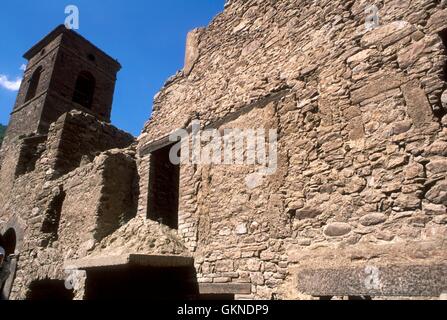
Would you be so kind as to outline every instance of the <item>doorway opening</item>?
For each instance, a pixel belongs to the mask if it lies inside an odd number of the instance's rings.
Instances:
[[[4,249],[7,257],[15,254],[16,246],[17,242],[17,238],[15,230],[11,228],[12,229],[8,229],[0,239],[0,244]]]
[[[7,300],[9,297],[13,282],[14,281],[17,264],[16,250],[17,244],[17,236],[16,232],[13,228],[9,228],[3,235],[0,235],[0,245],[5,251],[5,259],[1,267],[6,269],[8,275],[7,279],[3,279],[0,283],[0,300]]]
[[[194,300],[198,295],[198,286],[196,278],[196,273],[194,267],[181,267],[163,268],[135,266],[124,266],[120,267],[112,267],[105,269],[87,270],[86,293],[86,300],[138,300],[161,301],[184,300]]]
[[[443,43],[445,48],[446,48],[446,52],[447,50],[447,28],[439,32],[439,35]]]
[[[69,301],[74,299],[74,291],[66,289],[64,280],[54,280],[46,279],[32,282],[29,288],[29,291],[26,297],[26,300],[37,301]]]
[[[180,184],[180,165],[173,164],[170,160],[170,152],[173,145],[169,145],[165,147],[153,152],[150,159],[149,187],[148,206],[148,219],[159,222],[173,229],[178,229],[179,194]]]
[[[435,117],[441,120],[446,114],[447,116],[447,108],[444,101],[441,101],[441,105],[435,111]],[[444,51],[445,56],[447,57],[447,28],[439,32],[439,35],[444,45],[445,50]],[[445,82],[443,90],[444,89],[445,90],[447,89],[447,62],[444,62],[443,77],[443,79],[441,79]],[[446,91],[445,91],[444,91],[443,95],[441,99],[444,100],[445,96],[444,95]]]

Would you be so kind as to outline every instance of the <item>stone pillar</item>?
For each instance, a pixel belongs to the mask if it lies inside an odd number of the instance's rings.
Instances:
[[[138,173],[140,178],[139,183],[140,188],[139,193],[138,206],[137,213],[137,217],[145,219],[147,218],[148,202],[149,183],[150,165],[150,154],[139,157],[138,169]]]
[[[203,29],[198,28],[200,29],[195,29],[188,33],[187,37],[185,55],[184,74],[188,76],[191,72],[193,68],[199,57],[199,52],[200,36],[203,31]]]

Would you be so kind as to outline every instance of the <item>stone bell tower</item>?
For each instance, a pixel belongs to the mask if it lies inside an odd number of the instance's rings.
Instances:
[[[48,132],[49,126],[63,114],[74,109],[89,113],[103,121],[110,122],[112,102],[117,73],[121,67],[119,63],[80,35],[61,24],[23,55],[29,62],[12,113],[5,140],[5,145],[20,137],[32,135],[44,135]]]

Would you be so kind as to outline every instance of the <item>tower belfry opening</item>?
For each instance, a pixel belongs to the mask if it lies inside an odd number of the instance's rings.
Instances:
[[[35,97],[37,92],[38,87],[40,80],[41,75],[43,70],[41,66],[39,66],[34,72],[29,82],[28,89],[25,100],[25,102],[27,102]]]
[[[77,103],[86,108],[91,110],[95,89],[95,80],[92,74],[88,72],[81,72],[77,78],[76,85],[73,97],[73,102]]]

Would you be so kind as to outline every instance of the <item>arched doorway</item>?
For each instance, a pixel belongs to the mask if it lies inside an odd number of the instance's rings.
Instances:
[[[3,268],[7,268],[9,276],[4,283],[0,283],[0,300],[7,300],[10,294],[17,266],[17,240],[17,236],[16,232],[14,228],[9,228],[2,236],[0,233],[0,245],[5,249],[6,255],[6,259],[4,263]]]

